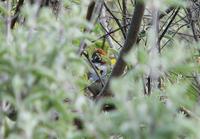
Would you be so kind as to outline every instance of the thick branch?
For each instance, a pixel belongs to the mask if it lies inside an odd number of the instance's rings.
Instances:
[[[89,21],[90,21],[94,10],[95,4],[95,2],[93,0],[89,5],[87,11],[86,20]]]
[[[113,77],[118,77],[122,75],[126,66],[126,64],[123,58],[125,54],[127,54],[133,47],[137,40],[137,38],[141,23],[145,8],[145,6],[143,2],[137,2],[135,8],[132,19],[128,32],[126,40],[123,47],[120,52],[119,57],[116,64],[113,69],[110,77],[106,84],[100,93],[97,97],[97,101],[101,96],[108,96],[112,94],[109,88],[109,86],[110,82]]]
[[[11,28],[12,29],[13,29],[15,25],[16,21],[17,22],[20,11],[21,7],[23,6],[24,0],[19,0],[17,4],[14,16],[12,20],[11,21],[11,26],[10,24]]]

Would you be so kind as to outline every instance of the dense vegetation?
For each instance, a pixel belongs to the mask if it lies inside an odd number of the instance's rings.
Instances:
[[[200,73],[200,5],[200,0],[73,0],[0,0],[0,7],[0,132],[0,139],[121,139],[200,139]]]

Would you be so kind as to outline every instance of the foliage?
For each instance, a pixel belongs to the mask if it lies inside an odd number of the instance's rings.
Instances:
[[[49,138],[72,139],[105,139],[109,138],[118,139],[178,139],[195,139],[200,138],[200,110],[198,109],[199,91],[195,83],[200,79],[193,76],[199,74],[199,65],[197,52],[199,48],[199,43],[192,43],[189,41],[180,41],[180,37],[172,37],[169,30],[166,35],[161,44],[164,44],[169,38],[166,37],[168,34],[172,40],[160,54],[151,53],[149,48],[152,47],[154,39],[151,30],[145,29],[141,29],[140,37],[141,41],[135,49],[132,49],[130,53],[124,58],[128,65],[125,74],[121,77],[116,79],[112,79],[111,86],[114,96],[109,98],[103,98],[96,102],[85,95],[85,88],[88,84],[88,79],[84,78],[90,66],[85,59],[77,54],[78,48],[81,41],[85,40],[89,47],[87,49],[90,56],[94,48],[103,46],[103,41],[91,42],[104,32],[100,25],[96,25],[92,33],[84,31],[84,28],[91,28],[92,24],[85,20],[87,0],[77,1],[65,0],[57,18],[48,7],[43,7],[38,14],[39,5],[31,5],[27,2],[24,4],[20,14],[25,20],[22,24],[18,23],[13,30],[8,30],[7,25],[0,21],[0,103],[8,102],[11,107],[16,110],[17,116],[9,118],[9,109],[0,109],[0,138],[11,139],[44,139]],[[162,78],[162,83],[160,88],[157,87],[157,81],[152,83],[151,95],[144,95],[147,83],[145,79],[151,74]],[[185,6],[185,3],[170,0],[162,3],[161,8],[166,6],[173,5]],[[114,55],[119,55],[118,47],[114,48],[108,48],[110,43],[106,42],[105,50]],[[0,7],[1,18],[4,18],[5,13],[12,14],[17,1],[10,10]],[[108,112],[103,111],[102,108],[106,104],[110,104],[115,105],[116,109]],[[118,39],[120,43],[125,42],[120,32],[116,32],[112,35]],[[108,2],[115,10],[114,1]],[[114,29],[118,26],[111,21],[110,22]],[[147,25],[150,21],[143,21],[143,26]],[[131,3],[127,10],[133,10]],[[177,17],[177,21],[181,17]]]

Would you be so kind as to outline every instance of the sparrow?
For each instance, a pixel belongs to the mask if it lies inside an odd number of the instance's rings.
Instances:
[[[96,48],[92,55],[90,60],[92,65],[92,68],[88,74],[88,79],[91,83],[88,87],[87,85],[86,94],[91,98],[95,98],[95,96],[97,96],[103,87],[106,80],[108,68],[107,66],[108,66],[106,62],[103,58],[105,55],[106,57],[106,53],[103,49],[97,48]]]
[[[95,82],[99,80],[105,81],[106,80],[107,70],[107,64],[105,60],[104,61],[102,57],[105,56],[106,56],[106,52],[103,50],[99,48],[97,49],[96,49],[92,55],[91,60],[92,64],[93,64],[95,69],[92,69],[90,72],[88,78],[89,76],[89,80]],[[98,71],[99,75],[98,77],[97,73],[95,71],[95,70]],[[101,79],[98,78],[100,77]]]

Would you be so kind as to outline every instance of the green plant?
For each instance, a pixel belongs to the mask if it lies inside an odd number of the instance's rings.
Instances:
[[[134,48],[130,49],[121,55],[119,45],[132,38],[131,35],[125,36],[129,29],[125,26],[130,26],[130,31],[136,28],[127,24],[132,20],[128,13],[134,9],[135,5],[132,1],[125,1],[117,3],[124,6],[125,11],[122,11],[123,29],[122,29],[119,21],[114,21],[121,17],[121,13],[115,13],[108,8],[116,9],[115,1],[109,1],[103,4],[107,10],[106,14],[113,16],[113,19],[108,19],[109,26],[115,28],[119,27],[118,32],[107,33],[102,37],[98,35],[110,30],[98,22],[94,27],[94,19],[85,21],[87,0],[63,0],[59,14],[54,14],[50,8],[37,5],[32,5],[25,1],[20,9],[20,13],[13,29],[2,21],[0,21],[0,132],[0,138],[11,139],[44,139],[48,138],[71,139],[158,139],[199,139],[200,121],[198,105],[199,97],[199,63],[198,58],[199,42],[192,43],[191,35],[184,40],[180,36],[173,37],[174,30],[182,26],[185,21],[181,18],[185,13],[186,3],[182,1],[176,1],[172,0],[159,3],[160,1],[152,0],[152,5],[145,1],[145,4],[153,11],[153,15],[169,6],[173,12],[172,16],[167,13],[159,17],[162,28],[159,34],[156,26],[158,23],[157,17],[145,18],[140,25],[138,21],[138,31],[139,35],[133,34],[135,40],[130,44],[124,46],[132,47],[134,43]],[[85,76],[91,67],[85,57],[78,54],[79,47],[81,43],[85,44],[89,56],[91,56],[95,47],[100,47],[105,46],[105,50],[110,54],[123,59],[124,64],[120,74],[116,77],[109,73],[106,78],[110,81],[108,86],[114,96],[110,97],[100,97],[95,100],[88,98],[85,92],[89,82]],[[9,1],[1,2],[0,13],[0,18],[7,19],[16,14],[15,10],[19,1]],[[193,33],[187,28],[181,28],[182,34],[186,32]],[[112,111],[104,111],[106,106],[113,106]],[[146,15],[139,14],[141,19],[148,16],[147,12]],[[103,41],[93,41],[97,38],[103,39]],[[112,37],[118,40],[118,43],[111,39]],[[10,8],[4,5],[11,3]],[[13,108],[17,112],[13,115]],[[154,7],[157,3],[158,2],[159,7]],[[111,44],[116,47],[109,48]],[[111,57],[105,57],[106,60]],[[174,7],[175,4],[178,8]]]

